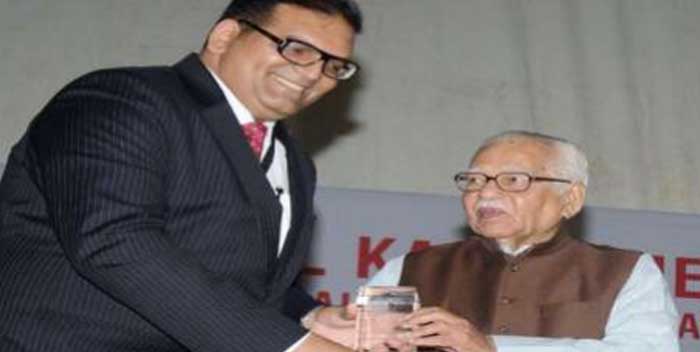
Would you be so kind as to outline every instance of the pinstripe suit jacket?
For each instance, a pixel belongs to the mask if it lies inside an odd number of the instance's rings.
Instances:
[[[316,171],[280,123],[276,136],[287,148],[293,210],[291,230],[281,256],[277,256],[281,208],[223,95],[194,53],[172,67],[125,68],[100,71],[81,77],[59,92],[41,112],[11,152],[0,186],[0,351],[282,351],[306,333],[294,319],[315,305],[312,299],[294,284],[309,248]]]

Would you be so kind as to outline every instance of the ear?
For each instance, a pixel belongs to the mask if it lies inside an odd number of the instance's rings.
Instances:
[[[235,19],[226,19],[217,23],[212,29],[209,34],[203,51],[207,54],[214,55],[219,55],[225,52],[230,44],[241,32],[240,24]]]
[[[575,182],[562,196],[562,217],[566,219],[570,219],[580,212],[582,208],[585,201],[586,191],[586,186],[579,182]]]

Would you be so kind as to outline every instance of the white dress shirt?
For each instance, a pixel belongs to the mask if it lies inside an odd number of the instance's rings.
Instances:
[[[650,255],[642,254],[615,301],[605,328],[605,335],[601,340],[593,339],[556,338],[493,335],[498,352],[679,352],[679,346],[677,329],[678,319],[677,311],[662,274]],[[390,286],[398,285],[401,276],[405,255],[391,260],[376,274],[368,281],[367,285]]]
[[[274,144],[275,152],[271,163],[266,175],[271,188],[275,191],[278,196],[278,200],[282,208],[278,247],[278,257],[283,249],[291,223],[291,200],[289,188],[288,166],[285,147],[281,142],[272,138],[273,131],[276,123],[272,121],[263,122],[267,128],[267,132],[263,143],[263,147],[260,158],[264,158],[270,147]],[[209,70],[211,74],[224,94],[227,101],[231,107],[240,125],[255,122],[255,120],[250,112],[224,83],[220,79],[213,71]],[[289,347],[283,352],[293,352],[310,334],[306,335]]]

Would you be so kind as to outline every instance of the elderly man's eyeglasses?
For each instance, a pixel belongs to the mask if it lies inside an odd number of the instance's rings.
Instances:
[[[292,38],[287,38],[283,39],[277,36],[249,21],[241,19],[239,22],[253,29],[277,44],[277,50],[280,55],[288,61],[299,66],[309,66],[319,61],[323,61],[322,72],[325,76],[338,80],[346,80],[351,78],[359,69],[359,65],[354,62],[325,52],[306,42]]]
[[[528,189],[533,181],[546,182],[573,183],[572,181],[558,178],[543,177],[533,176],[527,173],[521,172],[506,172],[500,173],[494,176],[489,176],[483,173],[477,172],[461,172],[454,176],[455,183],[458,189],[463,192],[469,192],[480,191],[486,186],[489,181],[494,180],[499,189],[508,192],[522,192]]]

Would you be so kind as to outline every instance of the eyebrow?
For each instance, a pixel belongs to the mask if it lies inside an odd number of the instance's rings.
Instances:
[[[326,56],[335,59],[343,61],[353,61],[348,57],[338,56],[338,55],[331,53],[325,49],[323,49],[305,39],[304,39],[292,34],[284,37],[279,37],[285,40],[293,40],[304,44],[312,47]]]
[[[524,170],[522,167],[513,165],[514,164],[505,164],[507,165],[503,165],[502,169],[496,172],[496,173],[513,172],[535,173],[535,171],[531,170]],[[471,167],[466,170],[468,172],[477,172],[486,173],[482,168],[476,167]]]

